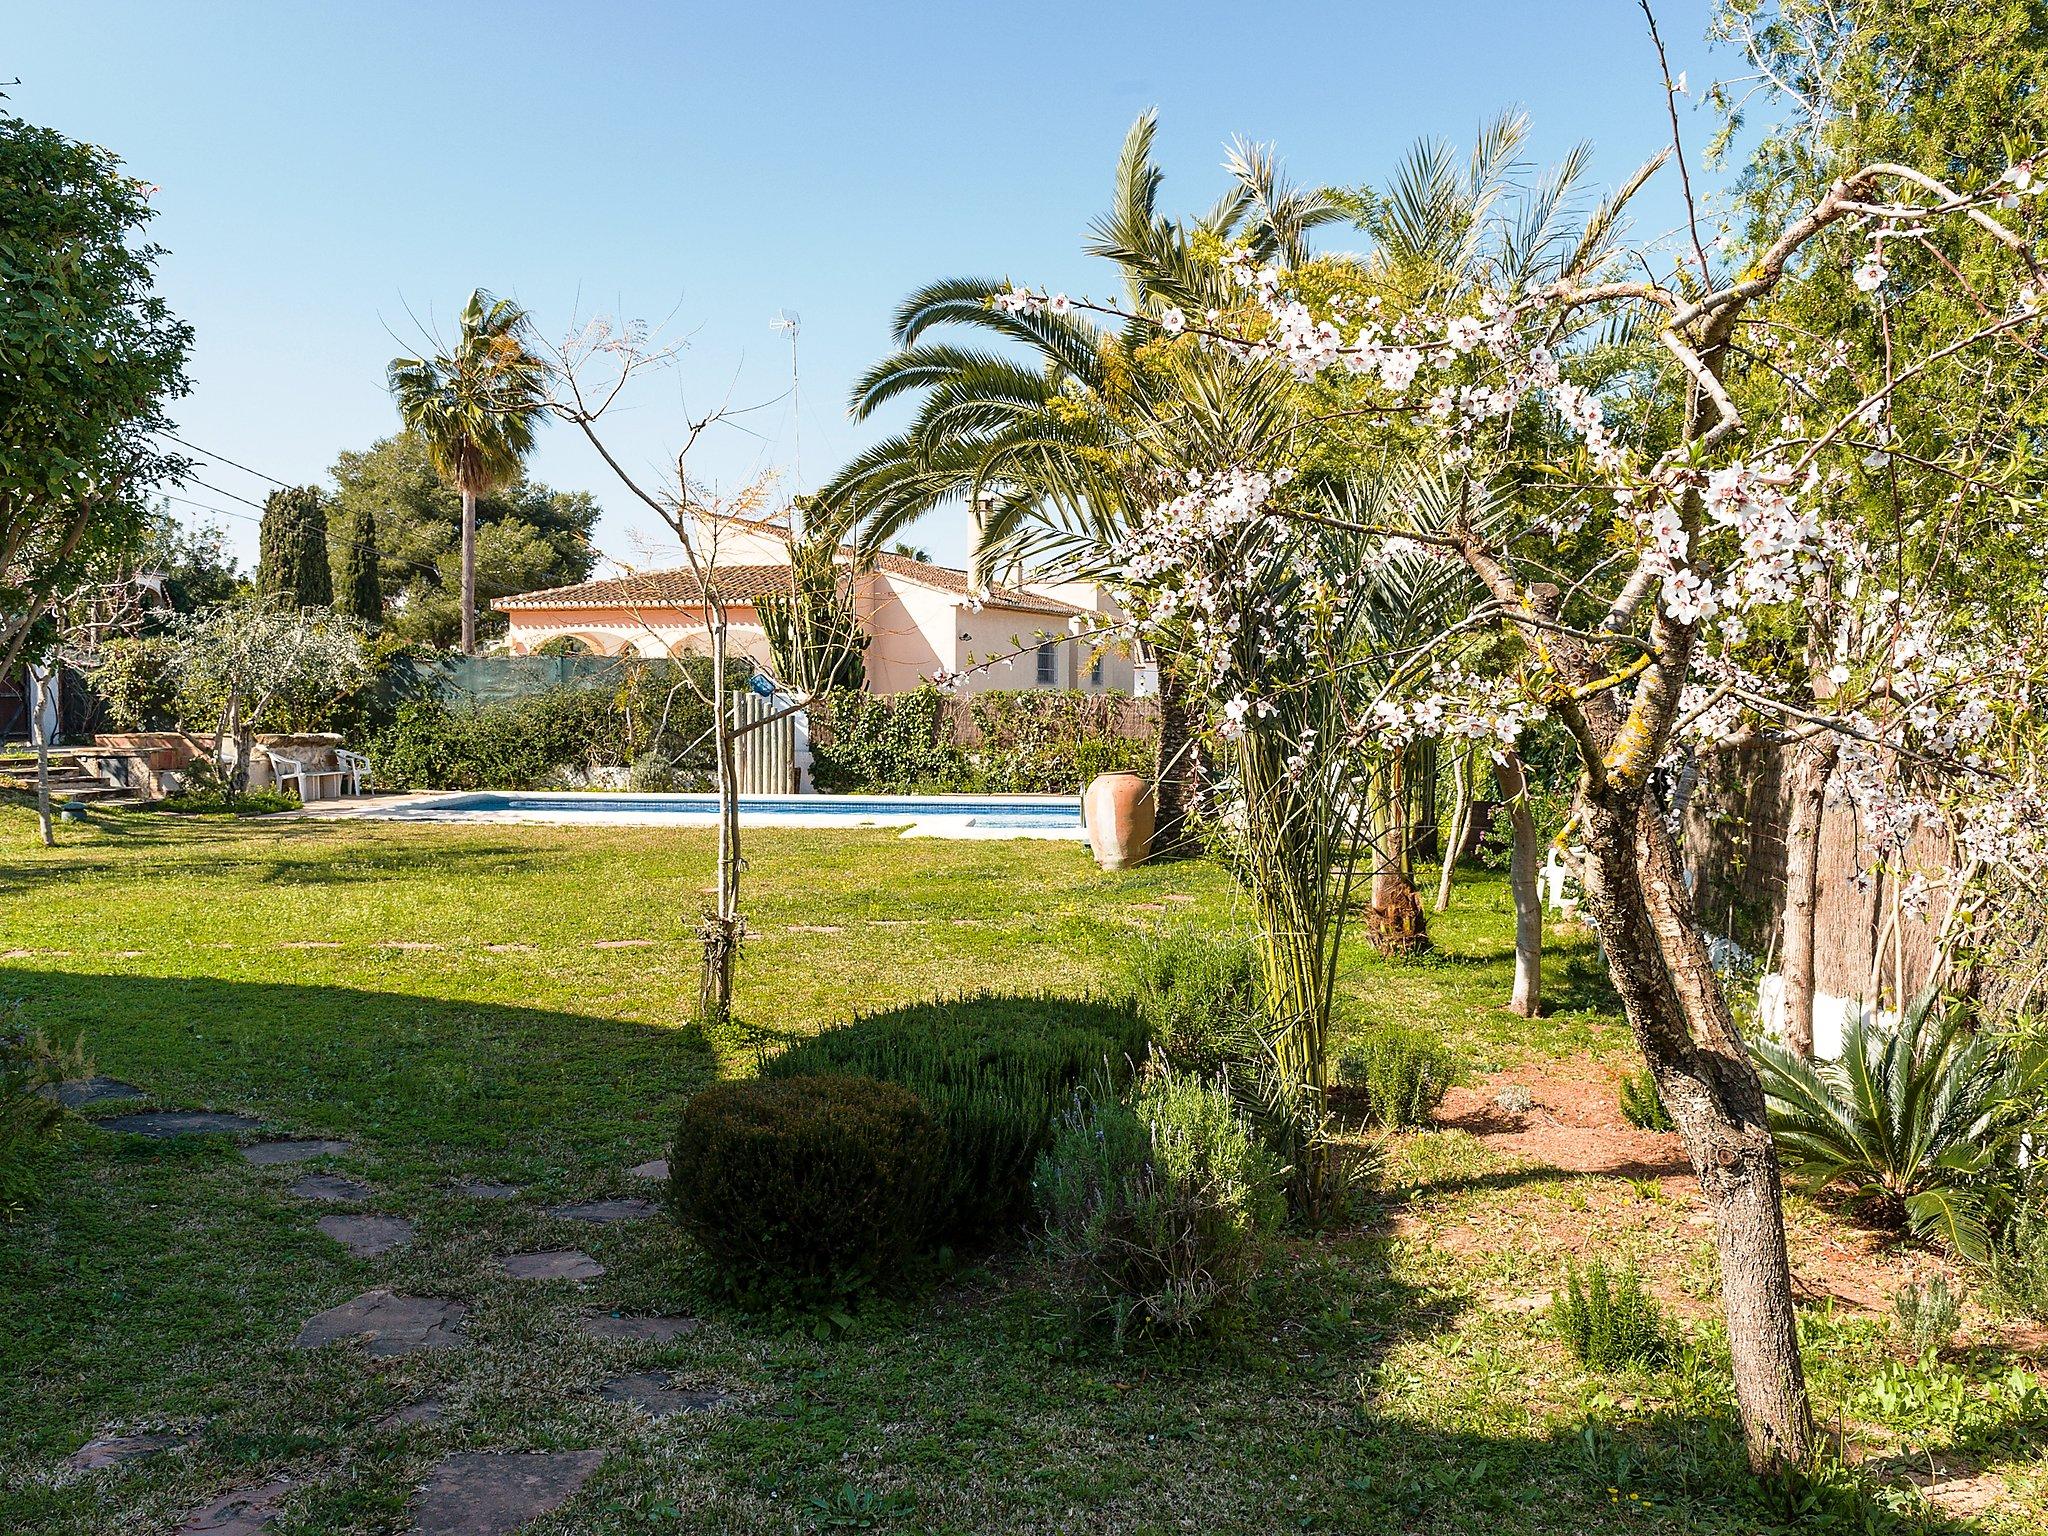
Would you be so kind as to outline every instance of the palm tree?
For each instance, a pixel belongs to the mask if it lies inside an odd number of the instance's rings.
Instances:
[[[397,358],[388,366],[387,381],[406,426],[421,435],[434,468],[462,497],[461,556],[461,645],[464,655],[476,653],[476,499],[517,479],[534,445],[536,422],[544,406],[550,367],[527,346],[528,315],[518,304],[477,289],[462,310],[455,347],[430,358]]]
[[[1113,575],[1118,545],[1147,510],[1172,494],[1190,466],[1175,456],[1175,435],[1160,428],[1185,411],[1189,378],[1155,346],[1165,334],[1154,320],[1136,317],[1111,328],[1078,314],[1015,314],[990,307],[987,296],[1009,286],[988,278],[954,278],[919,289],[900,305],[891,337],[898,347],[855,384],[851,411],[860,420],[900,396],[920,397],[913,425],[854,458],[818,496],[872,549],[936,506],[963,502],[976,512],[976,576],[1026,561],[1073,578]],[[1087,249],[1121,267],[1130,309],[1140,317],[1180,305],[1196,312],[1237,303],[1215,263],[1196,259],[1192,242],[1241,240],[1256,260],[1304,260],[1306,231],[1339,215],[1321,197],[1288,187],[1268,150],[1237,144],[1226,162],[1234,185],[1192,229],[1158,214],[1161,175],[1151,158],[1157,119],[1149,112],[1132,125],[1119,159],[1112,213],[1096,225]],[[1171,655],[1161,655],[1156,849],[1169,850],[1182,842],[1202,774],[1184,681]],[[939,327],[953,327],[1007,348],[927,340]]]

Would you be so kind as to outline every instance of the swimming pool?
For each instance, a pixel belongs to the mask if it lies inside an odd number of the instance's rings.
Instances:
[[[905,835],[977,839],[1010,838],[1084,839],[1078,798],[1062,796],[976,796],[793,795],[740,797],[741,825],[794,827],[901,826]],[[717,798],[708,794],[489,791],[428,796],[387,804],[369,804],[342,814],[368,819],[407,821],[495,822],[516,821],[567,824],[706,827],[716,824]]]

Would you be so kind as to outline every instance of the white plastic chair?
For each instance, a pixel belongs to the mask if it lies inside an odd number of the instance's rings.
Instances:
[[[372,787],[371,765],[366,755],[337,747],[335,754],[338,767],[343,777],[342,784],[343,793],[354,796],[369,794]]]

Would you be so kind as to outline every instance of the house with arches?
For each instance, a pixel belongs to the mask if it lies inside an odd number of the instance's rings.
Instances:
[[[1053,688],[1092,692],[1139,692],[1137,671],[1126,651],[1090,637],[1118,611],[1106,590],[1092,582],[1000,585],[976,592],[966,571],[890,552],[856,559],[847,551],[842,560],[858,617],[870,640],[865,656],[868,688],[879,693],[905,692],[943,674],[962,691]],[[708,630],[698,577],[687,567],[641,571],[498,599],[491,605],[508,619],[507,644],[514,655],[568,647],[588,654],[663,657],[708,651]],[[748,523],[720,528],[714,579],[727,611],[729,648],[767,667],[771,655],[757,606],[761,597],[790,590],[790,567],[785,538],[773,525]]]

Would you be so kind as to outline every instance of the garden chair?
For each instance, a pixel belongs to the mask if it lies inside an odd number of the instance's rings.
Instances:
[[[322,793],[322,781],[332,778],[338,795],[347,779],[344,770],[310,768],[305,760],[267,751],[274,783],[280,790],[288,783],[294,785],[302,804],[328,797]]]
[[[372,775],[370,762],[366,755],[345,749],[337,748],[335,754],[338,768],[342,776],[342,793],[357,797],[370,793],[372,788]]]

